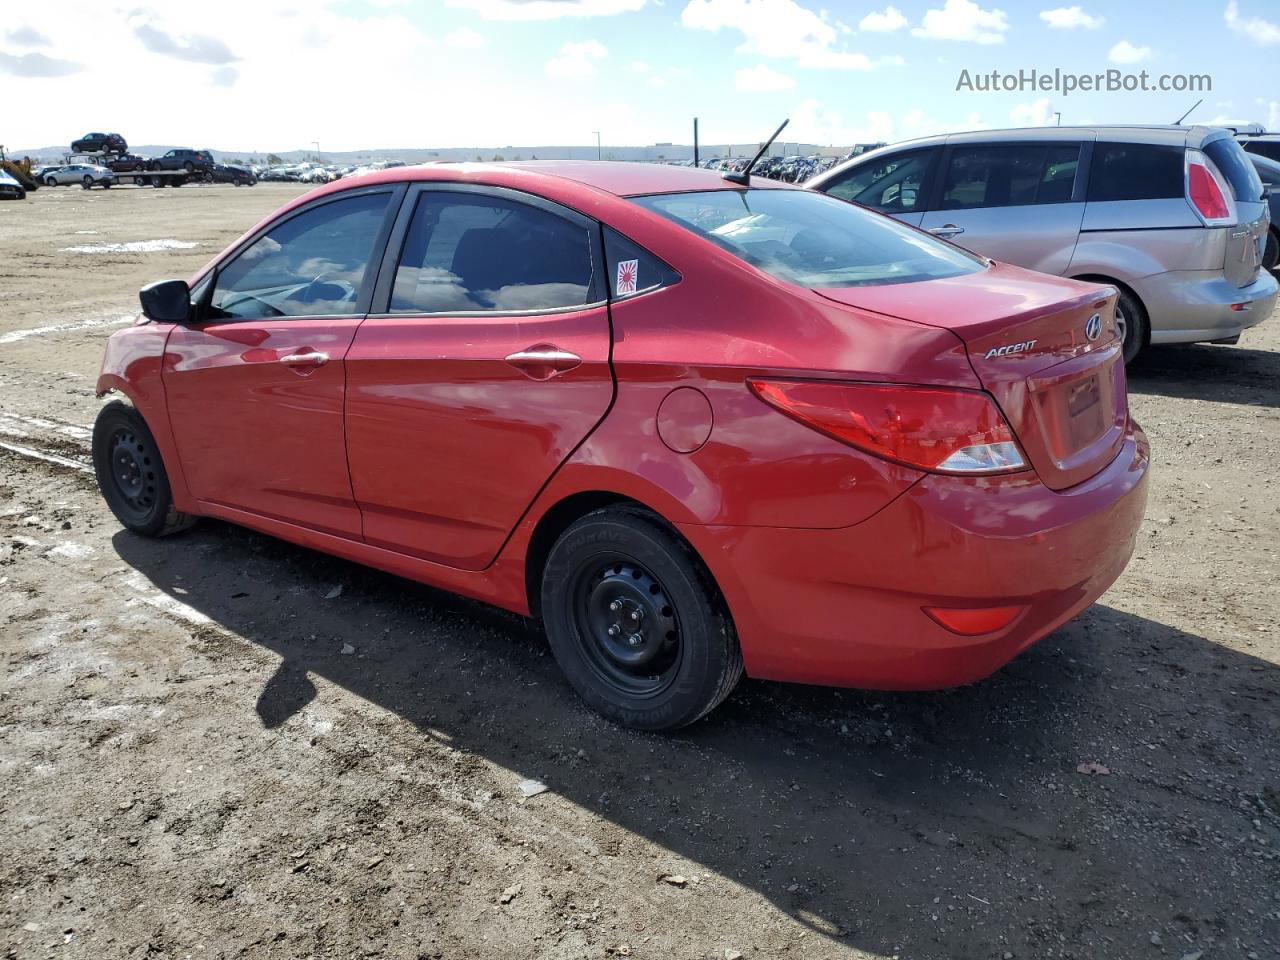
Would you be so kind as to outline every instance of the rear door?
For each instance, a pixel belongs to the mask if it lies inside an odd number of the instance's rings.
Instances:
[[[1078,142],[953,143],[945,151],[934,199],[919,225],[931,233],[993,259],[1058,275],[1067,270],[1079,232],[1084,211],[1084,186],[1081,178],[1082,144]]]
[[[360,328],[348,357],[347,444],[353,490],[363,514],[365,539],[372,544],[463,569],[481,569],[489,563],[551,475],[608,411],[613,397],[609,319],[598,223],[557,205],[518,191],[463,185],[426,184],[409,194],[388,250],[371,315]]]
[[[877,151],[875,158],[856,165],[841,175],[823,184],[820,189],[830,195],[866,206],[915,226],[920,225],[934,169],[942,147],[927,147],[916,149],[891,152]]]
[[[360,516],[351,491],[344,440],[345,357],[370,300],[377,265],[402,187],[389,186],[346,192],[285,215],[220,266],[205,290],[198,322],[174,328],[165,347],[163,375],[170,416],[185,477],[195,498],[354,539],[361,536]]]

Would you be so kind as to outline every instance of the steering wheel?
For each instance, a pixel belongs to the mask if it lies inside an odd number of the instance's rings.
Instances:
[[[356,301],[358,293],[354,285],[343,279],[334,277],[326,273],[314,278],[289,299],[304,303],[314,303],[318,301],[333,302]]]

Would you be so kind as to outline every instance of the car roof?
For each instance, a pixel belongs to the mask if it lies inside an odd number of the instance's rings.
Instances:
[[[650,194],[688,192],[724,189],[741,189],[740,185],[725,180],[718,171],[656,163],[612,161],[537,160],[482,163],[436,163],[413,167],[395,167],[361,176],[350,182],[438,180],[456,180],[484,182],[489,174],[507,172],[571,181],[621,197]],[[795,189],[794,185],[780,183],[761,177],[752,177],[751,187]]]
[[[1030,142],[1081,139],[1094,139],[1106,142],[1135,141],[1144,143],[1182,145],[1202,142],[1216,134],[1229,137],[1229,131],[1207,126],[1143,125],[1099,125],[1092,125],[990,129],[942,134],[894,143],[860,155],[852,160],[861,160],[874,154],[883,156],[886,151],[906,148],[946,144],[988,142],[992,140]]]

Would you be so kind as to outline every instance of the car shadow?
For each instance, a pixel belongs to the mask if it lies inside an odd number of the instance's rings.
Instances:
[[[1141,353],[1128,370],[1129,389],[1132,393],[1273,407],[1280,406],[1280,352],[1225,345],[1151,346]]]
[[[536,777],[586,811],[759,893],[830,942],[889,956],[903,950],[912,957],[1132,956],[1148,947],[1150,931],[1172,923],[1199,935],[1213,922],[1244,936],[1237,922],[1250,880],[1232,843],[1209,841],[1249,832],[1246,798],[1277,795],[1259,779],[1277,767],[1276,666],[1151,620],[1098,605],[984,682],[948,692],[904,694],[855,692],[748,681],[713,715],[674,736],[646,735],[621,729],[588,713],[560,677],[538,628],[521,618],[219,522],[204,522],[182,539],[149,541],[121,531],[112,541],[120,557],[162,591],[279,658],[279,668],[257,698],[262,725],[280,728],[318,694],[310,677],[320,677],[411,723],[423,739],[438,738],[524,777]],[[1109,773],[1082,774],[1081,763],[1100,763]],[[340,653],[344,640],[358,648],[355,656]],[[336,583],[342,596],[324,601]]]

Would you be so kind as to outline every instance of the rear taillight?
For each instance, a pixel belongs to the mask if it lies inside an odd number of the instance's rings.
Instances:
[[[1204,154],[1197,150],[1186,150],[1186,189],[1187,199],[1204,223],[1211,226],[1234,224],[1237,220],[1233,194],[1221,176]]]
[[[1025,469],[1027,464],[1005,419],[990,396],[981,392],[946,388],[881,384],[752,379],[749,386],[762,400],[800,422],[845,443],[875,455],[920,470],[954,474],[993,474]]]
[[[926,607],[922,608],[929,617],[951,632],[966,636],[975,636],[993,632],[1003,629],[1011,624],[1025,608],[1021,606],[1006,606],[983,608],[952,608]]]

